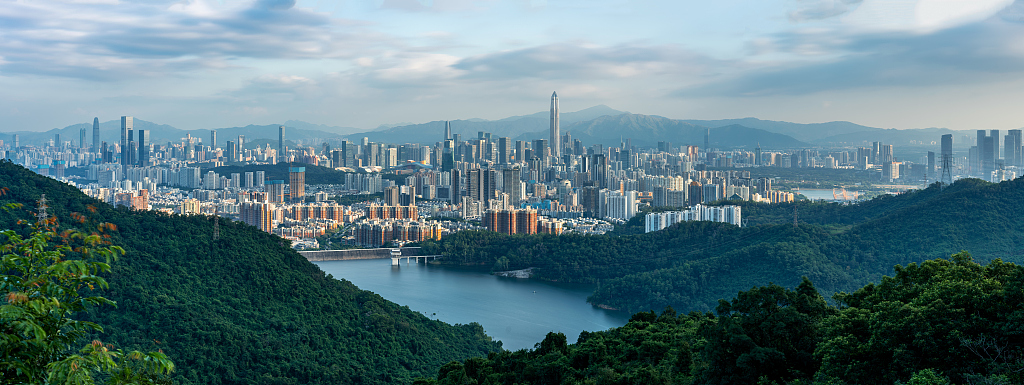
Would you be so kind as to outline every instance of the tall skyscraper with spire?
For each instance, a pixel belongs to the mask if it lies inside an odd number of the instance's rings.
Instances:
[[[98,117],[94,117],[93,126],[93,141],[91,150],[95,153],[99,150],[100,143],[100,139],[99,124]]]
[[[444,140],[448,140],[452,139],[451,132],[450,121],[446,121],[445,124],[445,133]]]
[[[551,155],[555,157],[556,159],[560,157],[561,143],[561,138],[559,124],[559,105],[557,93],[553,92],[551,100],[550,119],[550,141]]]

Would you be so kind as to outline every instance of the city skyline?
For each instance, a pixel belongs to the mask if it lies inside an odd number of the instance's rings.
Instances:
[[[100,116],[141,116],[187,130],[295,120],[367,130],[385,124],[456,119],[495,119],[543,110],[538,99],[554,88],[562,92],[567,112],[601,104],[618,109],[676,119],[722,119],[747,117],[803,123],[845,121],[881,128],[1017,129],[1024,118],[1014,102],[1024,95],[1024,53],[1017,42],[1024,36],[1024,5],[1009,0],[771,1],[738,5],[684,2],[565,1],[386,0],[363,3],[331,3],[279,0],[163,1],[7,2],[0,6],[0,17],[8,21],[0,32],[0,86],[15,91],[0,95],[0,131],[43,131]]]

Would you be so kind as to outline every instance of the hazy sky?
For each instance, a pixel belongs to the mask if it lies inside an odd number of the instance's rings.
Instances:
[[[187,129],[278,123],[290,119],[333,125],[369,128],[388,123],[477,118],[494,119],[546,110],[551,92],[558,91],[563,112],[601,104],[637,113],[696,119],[752,117],[800,122],[843,120],[885,128],[947,127],[957,129],[1024,127],[1024,0],[727,0],[705,1],[675,0],[271,0],[175,1],[153,0],[0,0],[0,131],[41,130],[125,115]]]

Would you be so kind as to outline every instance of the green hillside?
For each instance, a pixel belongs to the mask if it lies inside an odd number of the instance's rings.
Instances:
[[[162,350],[176,363],[175,382],[181,384],[374,384],[410,383],[417,376],[432,376],[440,365],[451,360],[483,355],[500,349],[500,343],[491,341],[478,324],[452,326],[429,318],[325,274],[289,248],[284,240],[244,224],[220,219],[220,240],[212,240],[213,220],[208,217],[185,217],[117,209],[84,196],[76,189],[5,161],[0,163],[0,186],[11,190],[0,203],[19,202],[32,209],[43,192],[50,202],[50,212],[64,225],[72,224],[71,213],[85,213],[96,220],[113,223],[119,228],[112,241],[128,252],[114,264],[104,296],[117,302],[117,307],[100,307],[86,317],[106,327],[101,340],[126,349]],[[29,214],[1,212],[0,228],[21,228],[15,222]]]
[[[892,276],[834,298],[839,306],[830,306],[806,278],[791,290],[777,284],[756,287],[719,301],[714,312],[696,312],[680,315],[670,308],[661,313],[643,312],[634,314],[627,325],[605,331],[580,333],[574,344],[562,333],[550,333],[531,350],[504,351],[443,366],[436,378],[421,384],[710,384],[923,385],[976,384],[1006,385],[1024,382],[1024,333],[1019,326],[1024,313],[1019,305],[1024,298],[1024,268],[997,260],[980,266],[966,253],[896,268]]]
[[[981,262],[998,258],[1017,263],[1024,261],[1024,178],[997,184],[965,179],[945,188],[935,185],[923,190],[894,196],[884,196],[859,204],[802,203],[783,205],[743,203],[743,216],[751,224],[743,228],[717,223],[701,222],[681,223],[659,232],[632,235],[580,236],[511,236],[482,232],[464,232],[437,242],[425,242],[431,253],[444,253],[447,257],[443,263],[493,266],[497,269],[521,269],[534,266],[535,278],[559,281],[599,283],[590,302],[633,312],[674,307],[678,309],[706,311],[715,307],[719,298],[729,298],[739,291],[773,282],[785,286],[798,285],[800,276],[807,276],[824,292],[849,291],[880,277],[894,265],[927,260],[969,249]],[[623,233],[642,224],[642,219],[634,218]],[[798,210],[799,226],[793,226],[793,209]]]

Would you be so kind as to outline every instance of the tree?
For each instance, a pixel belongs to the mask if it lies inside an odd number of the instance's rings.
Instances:
[[[45,198],[40,201],[40,220],[30,227],[30,235],[23,237],[13,230],[1,231],[7,241],[0,248],[0,291],[6,303],[0,306],[0,375],[5,383],[44,384],[93,384],[97,379],[113,384],[133,383],[140,384],[169,382],[167,376],[175,366],[161,351],[144,353],[137,351],[125,352],[95,340],[74,352],[74,346],[91,333],[102,332],[103,328],[96,323],[77,320],[73,316],[95,306],[114,305],[114,302],[92,292],[97,289],[107,288],[108,284],[99,274],[109,271],[111,262],[125,251],[109,243],[106,232],[116,230],[112,224],[100,224],[90,233],[69,229],[58,234],[56,220],[45,218]],[[82,223],[86,222],[85,216],[77,215]],[[17,205],[8,205],[5,209],[14,209]]]

